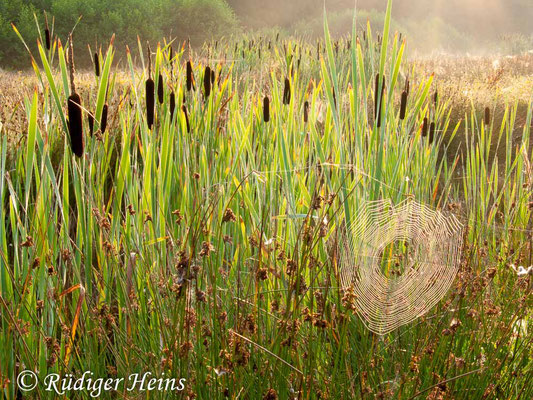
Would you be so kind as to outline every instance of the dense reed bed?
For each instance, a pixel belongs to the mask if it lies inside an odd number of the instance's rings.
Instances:
[[[450,102],[443,93],[436,96],[432,75],[412,77],[403,59],[406,43],[389,30],[390,5],[384,31],[378,37],[367,27],[365,34],[334,41],[325,22],[325,39],[317,45],[300,40],[287,41],[275,36],[209,43],[196,52],[178,43],[159,44],[149,56],[143,45],[127,54],[128,81],[119,85],[113,65],[115,50],[112,43],[93,57],[96,63],[91,85],[79,92],[82,114],[79,125],[85,142],[81,155],[69,130],[78,119],[70,114],[74,86],[69,84],[68,50],[54,37],[49,50],[41,43],[32,64],[40,87],[23,102],[28,127],[20,146],[9,145],[6,133],[2,133],[0,157],[0,267],[1,299],[0,378],[5,399],[14,399],[21,394],[14,383],[20,370],[32,369],[41,377],[53,372],[78,376],[89,369],[98,377],[123,377],[137,371],[187,378],[182,398],[213,399],[365,398],[514,399],[531,397],[531,274],[517,274],[514,267],[532,265],[532,170],[530,152],[532,108],[529,102],[525,120],[517,121],[517,104],[506,105],[501,124],[495,124],[490,115],[473,109],[460,124],[450,124]],[[389,198],[396,203],[410,197],[456,216],[466,225],[460,272],[450,293],[429,314],[382,337],[369,332],[358,316],[350,292],[339,288],[338,235],[362,201]],[[466,137],[463,153],[450,153],[443,132]],[[147,393],[104,393],[101,398],[140,398]],[[55,397],[38,386],[32,394],[46,399]],[[150,398],[176,398],[174,393],[152,392]],[[490,154],[494,145],[503,150],[499,158]]]

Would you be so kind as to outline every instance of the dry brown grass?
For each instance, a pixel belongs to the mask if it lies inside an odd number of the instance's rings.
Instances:
[[[532,96],[533,78],[533,53],[527,53],[520,56],[498,57],[462,57],[444,56],[414,61],[412,66],[419,71],[435,74],[435,81],[439,91],[444,97],[449,99],[456,109],[463,112],[469,110],[472,102],[480,107],[497,105],[516,101],[526,104]]]
[[[517,101],[525,107],[532,96],[533,78],[533,54],[527,53],[521,56],[507,57],[470,57],[436,56],[412,61],[413,75],[424,76],[434,72],[436,86],[441,98],[449,100],[452,105],[452,122],[459,121],[471,109],[472,101],[476,109],[484,110],[485,106],[495,110],[495,119],[501,118],[505,104]],[[12,141],[18,142],[18,138],[23,137],[27,127],[23,104],[25,98],[36,87],[42,100],[42,89],[32,71],[22,72],[9,72],[0,70],[0,122]],[[88,94],[94,92],[95,83],[94,72],[89,70],[78,73],[77,84],[82,99],[86,101]],[[119,88],[126,87],[130,75],[125,71],[119,71],[116,76],[116,84]],[[116,95],[109,100],[110,118],[112,123],[114,105],[121,101],[121,97]],[[113,92],[122,94],[123,90],[117,90]]]

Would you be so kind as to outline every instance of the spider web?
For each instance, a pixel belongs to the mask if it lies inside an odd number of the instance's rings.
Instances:
[[[355,305],[358,313],[369,330],[381,336],[418,318],[427,312],[443,298],[451,286],[459,268],[463,226],[453,215],[447,216],[413,200],[406,200],[395,207],[390,200],[367,201],[360,206],[355,215],[353,224],[345,229],[340,245],[339,260],[342,287],[346,289],[352,287],[355,294]],[[403,258],[394,253],[390,248],[399,243],[400,248],[409,250]],[[403,267],[403,274],[397,271]]]

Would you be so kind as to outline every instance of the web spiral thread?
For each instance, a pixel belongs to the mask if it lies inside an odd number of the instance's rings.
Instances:
[[[426,313],[442,299],[450,288],[460,265],[463,226],[453,215],[447,216],[413,200],[406,200],[395,207],[389,199],[363,203],[357,211],[352,224],[345,229],[339,253],[339,260],[342,288],[353,288],[355,295],[355,304],[358,313],[369,330],[380,335],[388,333],[416,319]],[[396,260],[389,247],[398,242],[405,243],[404,247],[409,249],[409,255],[400,261]],[[403,273],[388,275],[382,270],[390,265],[403,269]]]

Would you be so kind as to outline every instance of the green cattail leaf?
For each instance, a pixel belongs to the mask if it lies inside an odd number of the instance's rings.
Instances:
[[[38,43],[38,49],[41,59],[42,64],[44,69],[48,84],[50,88],[58,114],[62,123],[64,132],[68,132],[68,127],[65,115],[63,110],[63,106],[60,99],[59,94],[50,66],[48,62],[47,56],[42,46]]]
[[[28,205],[30,193],[30,186],[33,174],[33,166],[35,150],[35,143],[38,130],[37,121],[37,108],[39,104],[38,99],[37,91],[34,91],[33,99],[31,106],[29,122],[28,127],[28,136],[26,146],[26,165],[25,172],[26,176],[25,189],[25,208],[28,209]]]
[[[113,44],[110,44],[107,50],[105,58],[104,64],[98,86],[98,91],[95,111],[94,116],[95,120],[98,122],[98,126],[94,129],[101,129],[101,124],[103,108],[106,103],[108,94],[107,93],[108,89],[110,86],[109,82],[111,66],[113,61],[114,55],[114,49]]]

